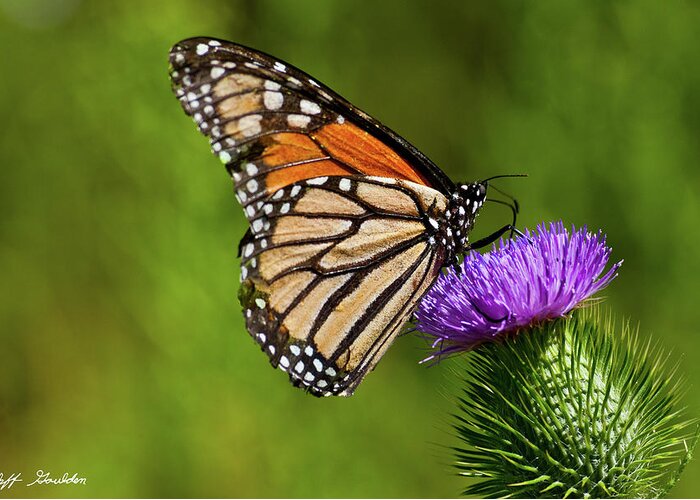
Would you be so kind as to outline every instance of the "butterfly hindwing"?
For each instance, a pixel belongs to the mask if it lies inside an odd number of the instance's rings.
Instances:
[[[445,198],[435,190],[411,182],[357,177],[316,177],[276,191],[256,213],[252,223],[252,237],[242,248],[242,283],[240,296],[249,331],[276,366],[287,372],[295,385],[303,386],[316,395],[349,395],[390,345],[413,310],[416,303],[436,276],[441,264],[441,257],[429,243],[430,232],[427,220],[435,212],[445,208]]]

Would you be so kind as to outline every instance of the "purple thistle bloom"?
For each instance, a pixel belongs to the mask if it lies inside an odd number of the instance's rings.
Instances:
[[[533,234],[526,230],[527,237],[501,241],[498,247],[494,244],[492,251],[483,255],[474,251],[466,255],[459,274],[452,269],[441,275],[422,300],[415,314],[416,329],[434,339],[432,347],[437,351],[426,360],[471,349],[504,333],[565,315],[583,301],[609,284],[616,276],[622,261],[614,265],[602,276],[612,249],[605,245],[605,237],[600,230],[597,234],[589,233],[585,227],[577,230],[572,226],[571,234],[560,221],[548,225],[541,223]]]

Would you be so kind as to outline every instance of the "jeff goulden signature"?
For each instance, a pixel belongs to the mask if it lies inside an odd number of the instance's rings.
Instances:
[[[40,469],[36,471],[35,476],[26,480],[22,476],[21,472],[10,473],[8,477],[2,472],[0,472],[0,490],[11,489],[16,483],[24,483],[28,487],[40,485],[85,485],[87,482],[86,478],[79,476],[76,472],[69,476],[69,473],[64,473],[60,476],[53,475],[49,472]]]

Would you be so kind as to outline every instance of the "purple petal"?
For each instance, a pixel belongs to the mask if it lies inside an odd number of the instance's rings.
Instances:
[[[456,352],[469,350],[504,333],[546,320],[563,316],[611,282],[616,276],[622,260],[603,274],[611,253],[602,232],[590,233],[585,226],[577,231],[573,226],[570,234],[560,221],[548,225],[540,224],[535,232],[526,231],[527,238],[502,240],[484,255],[474,252],[466,255],[459,275],[452,269],[439,276],[436,282],[422,300],[415,314],[416,329],[433,338],[434,353],[429,359]]]

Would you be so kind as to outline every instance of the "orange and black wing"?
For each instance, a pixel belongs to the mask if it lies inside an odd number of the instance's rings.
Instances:
[[[242,248],[242,282],[240,294],[248,329],[275,366],[288,373],[292,383],[318,396],[350,395],[390,345],[441,268],[444,257],[434,242],[427,221],[445,209],[446,198],[436,190],[408,181],[359,176],[329,176],[300,181],[277,191],[254,213],[252,225],[253,236]]]
[[[444,173],[406,141],[300,70],[263,53],[229,42],[207,38],[192,38],[176,44],[170,52],[171,78],[174,90],[185,112],[194,119],[201,132],[209,138],[213,152],[225,163],[234,180],[238,199],[247,211],[272,193],[295,182],[323,175],[367,175],[407,180],[431,187],[447,195],[453,191],[454,185]]]

